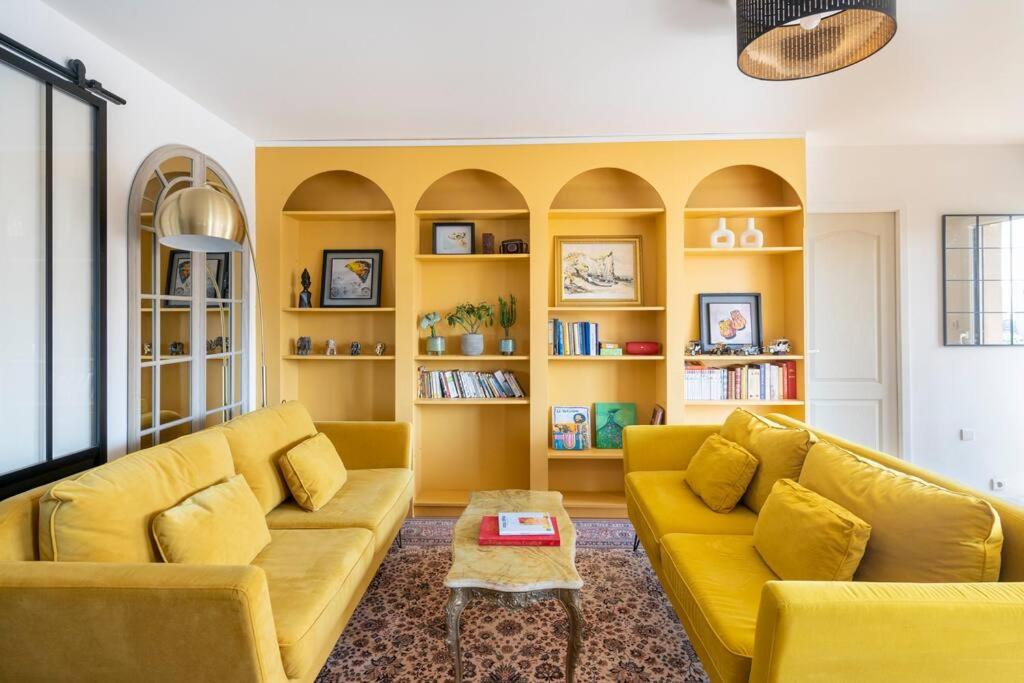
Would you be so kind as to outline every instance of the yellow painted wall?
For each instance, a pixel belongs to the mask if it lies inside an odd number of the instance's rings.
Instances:
[[[357,148],[258,148],[257,153],[257,259],[264,292],[270,401],[301,398],[318,419],[398,419],[416,425],[417,513],[454,513],[472,489],[506,487],[556,488],[565,492],[568,507],[577,515],[623,515],[621,455],[595,452],[592,459],[549,459],[551,404],[636,401],[639,420],[646,421],[655,402],[665,406],[669,422],[720,421],[731,407],[686,405],[683,394],[684,347],[697,334],[697,292],[759,291],[763,294],[765,339],[789,336],[799,357],[805,348],[803,265],[804,143],[800,139],[549,145]],[[645,310],[554,311],[554,235],[642,235]],[[516,359],[427,359],[417,317],[429,309],[445,312],[460,301],[485,299],[493,304],[511,292],[520,299],[519,321],[512,334],[518,345]],[[301,269],[311,270],[315,307],[318,303],[323,248],[375,248],[384,249],[382,312],[295,312]],[[475,406],[423,404],[416,401],[416,375],[420,364],[432,369],[512,369],[531,395],[528,404]],[[548,360],[547,320],[598,320],[604,340],[654,340],[663,344],[663,355],[655,360]],[[445,219],[475,221],[478,253],[482,232],[494,233],[497,241],[517,237],[530,241],[529,259],[431,259],[431,223]],[[768,247],[787,248],[757,253],[704,253],[718,214],[725,212],[736,233],[744,227],[741,207],[797,207],[773,212],[762,208],[758,220]],[[298,335],[312,335],[316,354],[327,336],[334,336],[343,355],[355,339],[371,354],[375,340],[389,345],[384,360],[289,360]],[[458,354],[458,332],[440,324],[451,354]],[[486,330],[486,354],[496,354],[501,330]],[[803,415],[802,403],[753,409]]]

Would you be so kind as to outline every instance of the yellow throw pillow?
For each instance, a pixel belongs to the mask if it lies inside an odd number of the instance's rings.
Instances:
[[[872,538],[856,576],[859,581],[938,583],[999,581],[1003,538],[999,515],[987,501],[971,495],[955,492],[868,460],[828,442],[820,442],[811,449],[799,479],[800,484],[838,503],[872,525]]]
[[[754,530],[754,546],[773,572],[783,580],[836,581],[851,581],[863,557],[871,531],[871,526],[838,504],[803,487],[789,479],[781,479],[775,483],[757,519]]]
[[[157,515],[152,524],[153,535],[160,553],[165,562],[194,564],[247,565],[270,543],[271,537],[261,505],[242,474],[237,474],[223,482],[199,491],[181,503]]]
[[[326,435],[319,433],[290,450],[280,458],[279,465],[289,488],[297,503],[303,508],[309,511],[316,511],[332,499],[347,481],[347,473],[343,463],[332,442]]]
[[[716,434],[712,434],[704,442],[692,458],[684,474],[684,481],[704,502],[708,507],[717,512],[726,513],[732,511],[743,495],[751,481],[758,466],[757,459],[744,448]]]
[[[798,479],[807,453],[817,439],[808,430],[787,428],[766,418],[742,409],[736,409],[726,420],[720,432],[723,437],[738,444],[754,455],[760,464],[743,498],[744,504],[756,512],[760,511],[775,482],[782,478]]]

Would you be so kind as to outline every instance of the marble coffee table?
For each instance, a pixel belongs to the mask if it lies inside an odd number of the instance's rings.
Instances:
[[[572,683],[582,639],[583,620],[580,593],[583,582],[575,566],[575,529],[562,504],[562,494],[550,491],[503,490],[474,492],[454,531],[451,568],[445,582],[449,595],[446,611],[449,648],[453,659],[456,683],[462,682],[462,667],[459,634],[460,615],[468,603],[475,599],[491,600],[511,609],[520,609],[540,601],[557,600],[564,608],[569,620],[569,634],[566,661],[566,680]],[[501,512],[546,512],[557,518],[562,545],[554,547],[512,546],[479,546],[478,537],[482,516]]]

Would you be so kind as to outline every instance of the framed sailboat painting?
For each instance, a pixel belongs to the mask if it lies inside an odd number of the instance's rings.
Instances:
[[[585,237],[576,236],[570,237],[556,236],[554,247],[557,266],[555,276],[556,306],[642,306],[642,238],[638,236],[612,237],[605,236]]]

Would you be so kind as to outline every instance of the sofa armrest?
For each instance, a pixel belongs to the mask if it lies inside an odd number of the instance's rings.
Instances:
[[[330,438],[347,469],[398,468],[412,469],[411,444],[412,424],[404,422],[371,422],[337,421],[337,422],[315,422],[316,429]]]
[[[685,425],[651,426],[628,426],[624,431],[624,467],[627,474],[634,471],[661,471],[685,469],[692,457],[707,437],[720,431],[720,425]]]
[[[750,681],[758,683],[770,681],[809,681],[848,682],[913,680],[922,681],[981,681],[1016,680],[1024,669],[1024,583],[905,584],[901,583],[771,581],[762,590]]]
[[[257,567],[171,564],[123,564],[33,561],[0,563],[0,680],[105,681],[253,681],[278,683],[287,679],[282,666],[265,573]]]

